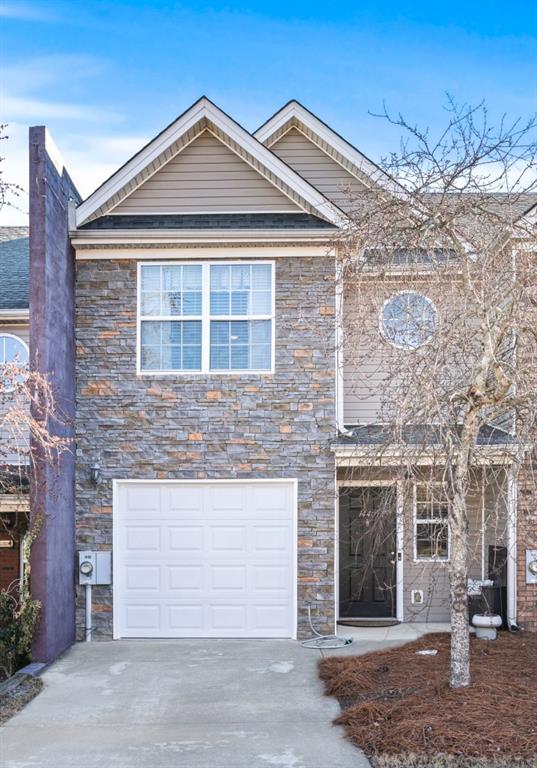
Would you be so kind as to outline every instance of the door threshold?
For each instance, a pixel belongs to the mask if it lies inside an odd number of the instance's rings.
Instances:
[[[366,627],[381,628],[395,626],[399,625],[401,622],[395,618],[354,618],[342,618],[338,619],[337,624],[342,626],[359,627]]]

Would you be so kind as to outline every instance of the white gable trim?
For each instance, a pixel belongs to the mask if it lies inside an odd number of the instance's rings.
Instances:
[[[205,128],[207,120],[249,154],[256,161],[276,177],[319,215],[335,224],[343,223],[344,215],[338,208],[269,150],[204,96],[121,168],[77,208],[76,217],[77,227],[82,224],[119,192],[145,168],[157,159],[185,133],[203,121]]]
[[[384,186],[396,188],[400,193],[400,188],[374,163],[344,139],[296,101],[291,101],[273,116],[254,133],[255,137],[266,146],[269,147],[283,136],[287,131],[279,132],[289,123],[289,130],[293,127],[298,129],[302,133],[301,126],[305,127],[330,146],[362,174],[377,181],[382,179]],[[304,134],[311,142],[311,137]],[[348,167],[342,166],[348,171]],[[360,181],[364,180],[357,176]]]

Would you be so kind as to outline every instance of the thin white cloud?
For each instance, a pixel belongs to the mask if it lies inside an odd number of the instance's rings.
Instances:
[[[32,21],[47,21],[54,20],[56,17],[48,11],[28,3],[20,2],[20,0],[16,2],[10,2],[4,0],[0,5],[0,17],[14,19]]]
[[[75,133],[68,130],[64,132],[55,132],[53,137],[61,153],[66,168],[82,197],[86,197],[143,146],[147,143],[148,136],[125,135],[85,132]],[[8,139],[2,142],[0,146],[1,154],[4,158],[0,165],[3,180],[19,185],[26,191],[18,197],[10,199],[20,210],[10,206],[4,206],[0,211],[0,225],[24,225],[28,223],[28,129],[26,125],[19,123],[11,123],[7,129]]]
[[[31,98],[22,98],[5,94],[2,98],[2,111],[9,121],[22,122],[20,121],[39,122],[53,119],[91,121],[100,121],[104,119],[108,122],[114,122],[121,119],[120,115],[107,110],[75,104],[70,104]]]
[[[48,85],[71,83],[90,78],[101,74],[108,68],[109,64],[106,60],[96,56],[83,54],[55,54],[51,55],[25,58],[18,61],[2,63],[2,78],[4,85],[13,93],[30,93],[35,92]]]

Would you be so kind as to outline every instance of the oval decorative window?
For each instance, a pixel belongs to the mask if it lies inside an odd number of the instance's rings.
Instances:
[[[0,333],[0,371],[5,365],[13,364],[17,366],[24,367],[28,364],[29,358],[29,352],[28,347],[23,340],[11,334],[4,334]],[[13,387],[13,381],[8,378],[4,379],[4,390],[9,392]]]
[[[431,339],[437,326],[438,320],[437,312],[431,300],[419,293],[411,291],[403,291],[392,296],[383,305],[380,318],[380,327],[382,334],[387,341],[399,348],[409,350],[414,350],[425,344]]]

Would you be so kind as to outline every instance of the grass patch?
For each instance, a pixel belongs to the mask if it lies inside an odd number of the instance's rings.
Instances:
[[[414,642],[389,650],[364,655],[327,658],[320,663],[320,671],[327,693],[338,698],[343,711],[336,721],[345,727],[348,738],[370,757],[377,768],[510,768],[515,766],[537,768],[537,634],[501,632],[494,643],[471,639],[472,687],[452,691],[448,686],[450,637],[446,634],[427,635]],[[437,656],[416,655],[416,650],[437,649]]]

